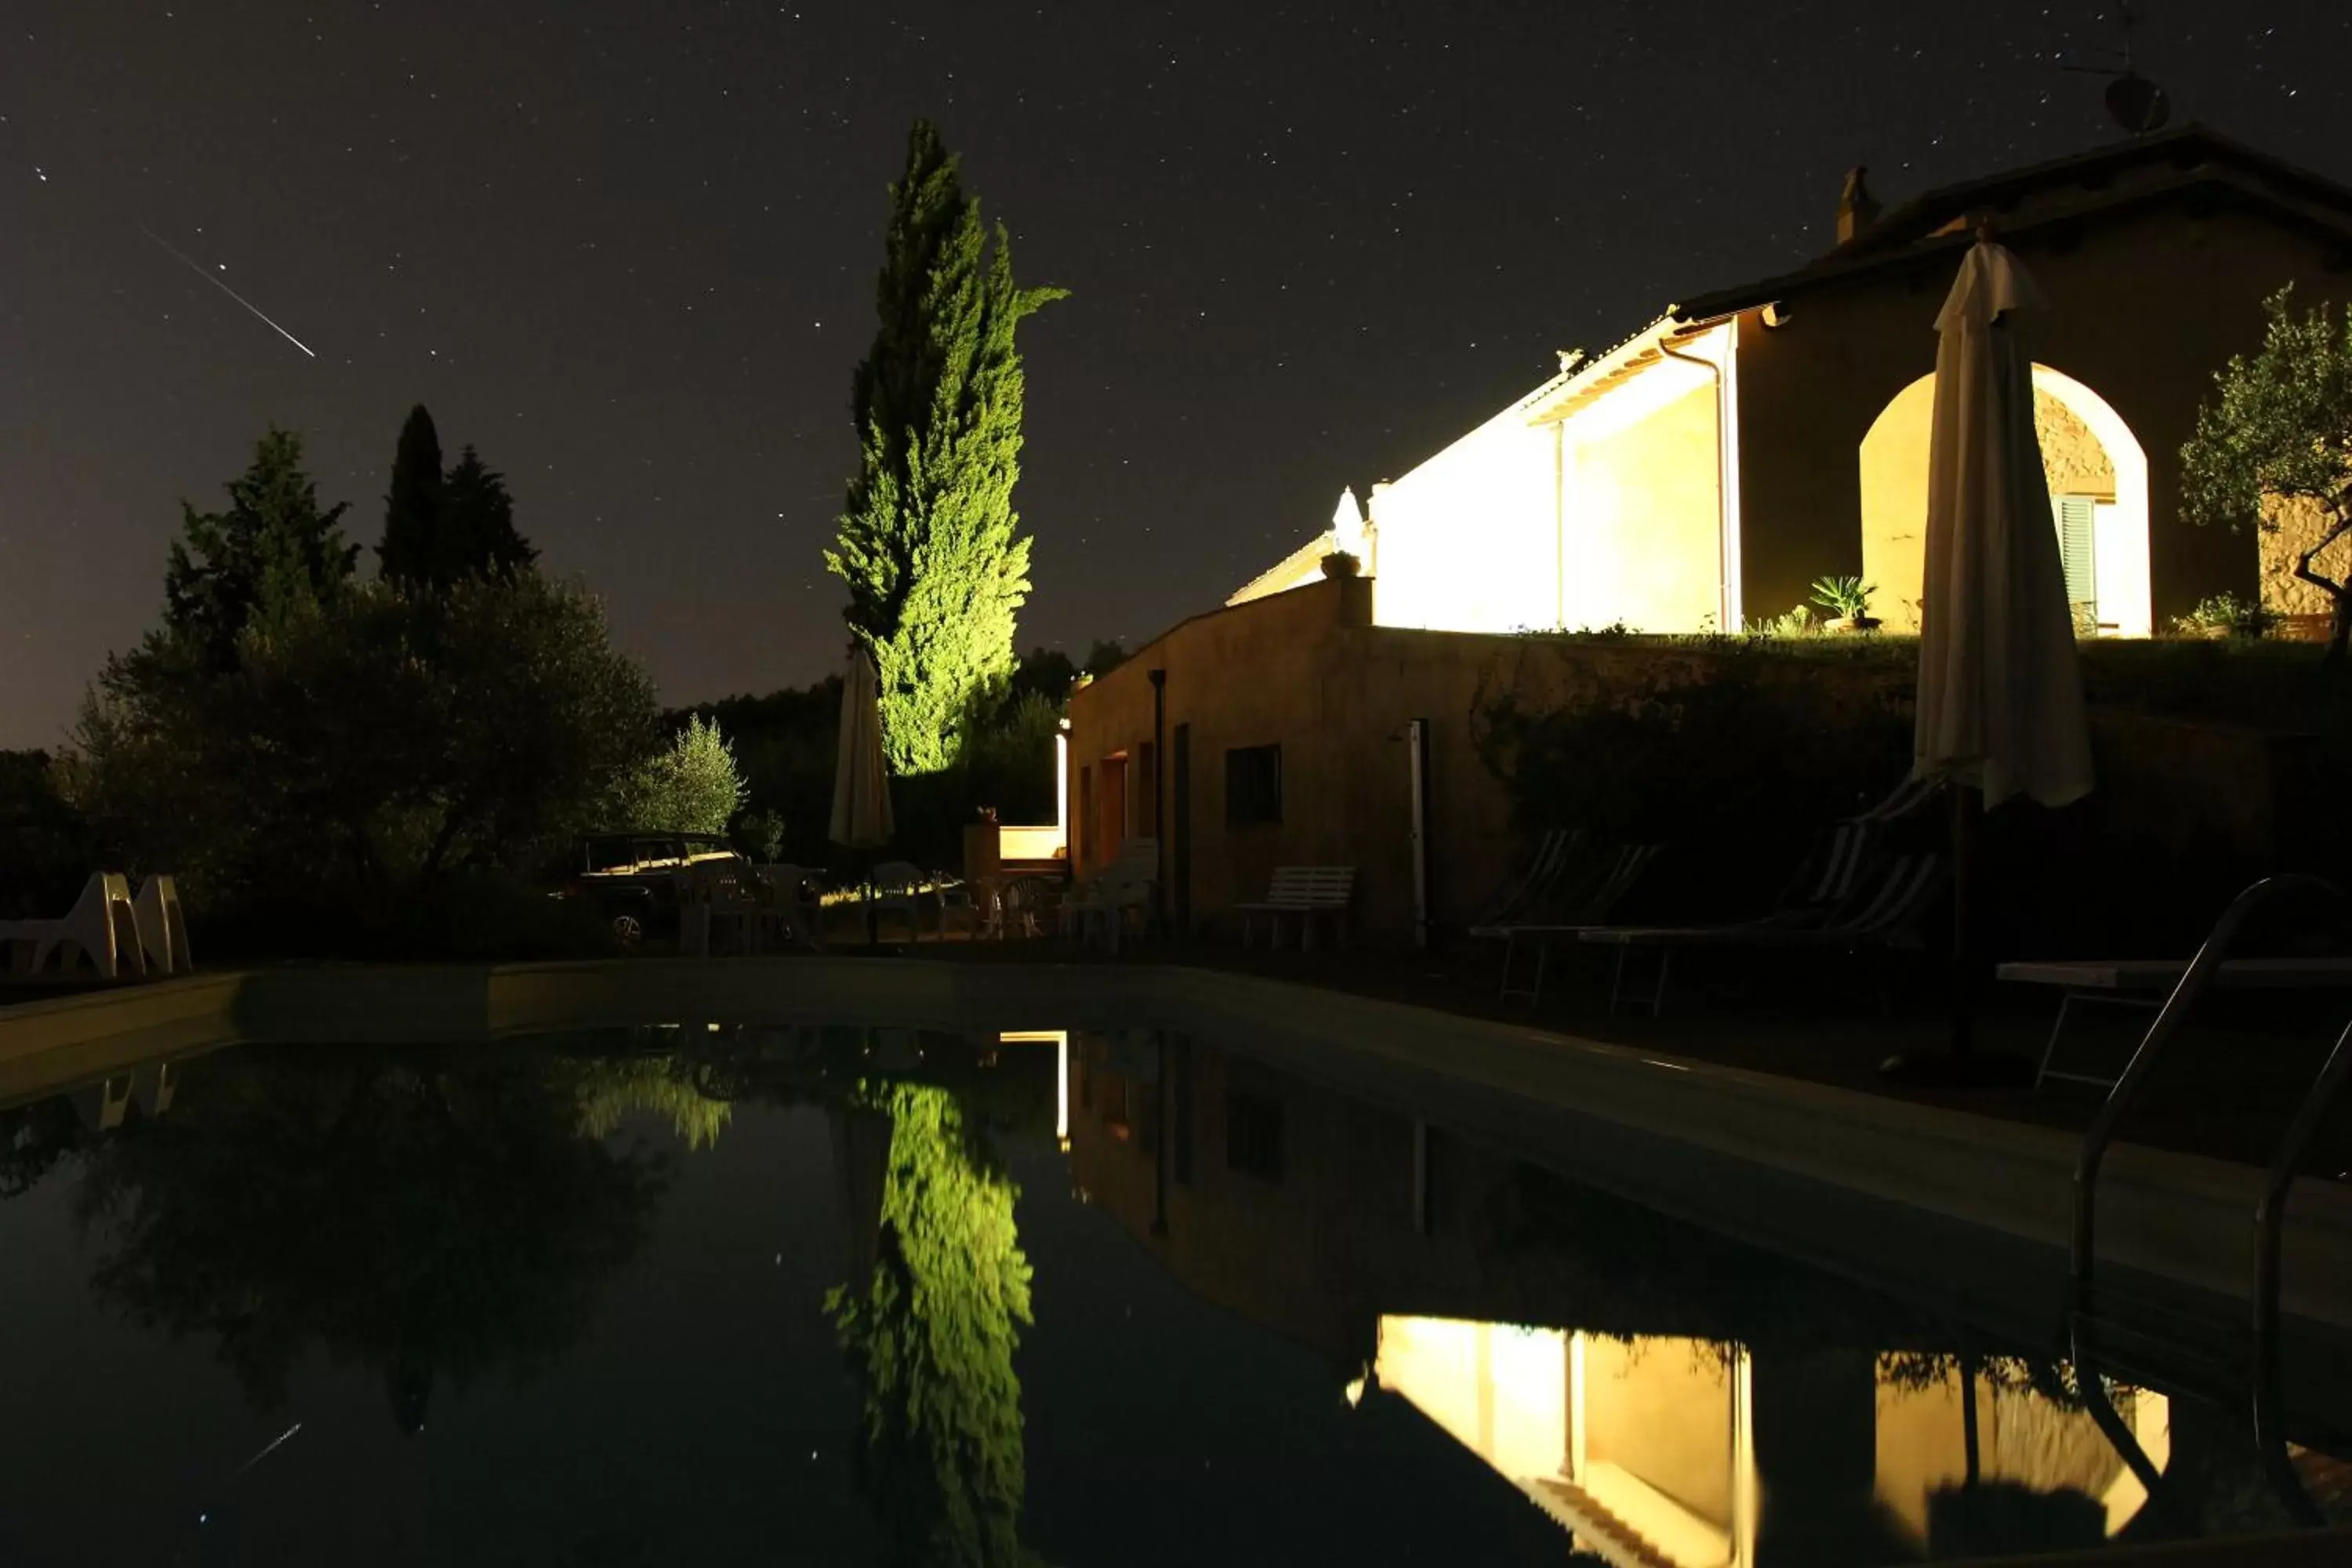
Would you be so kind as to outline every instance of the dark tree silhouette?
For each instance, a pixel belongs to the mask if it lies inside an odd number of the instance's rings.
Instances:
[[[167,634],[193,647],[205,667],[221,671],[236,666],[238,636],[257,619],[272,626],[335,598],[352,574],[358,547],[346,543],[339,525],[345,505],[321,509],[314,483],[304,468],[300,435],[273,426],[257,441],[251,467],[226,487],[231,503],[224,512],[202,513],[184,501],[183,536],[171,546],[165,581]]]
[[[445,489],[441,448],[433,419],[425,405],[413,406],[400,433],[387,495],[383,533],[376,549],[381,577],[403,585],[443,581]]]
[[[478,577],[509,577],[532,569],[539,553],[514,527],[512,500],[500,473],[486,466],[469,443],[445,478],[443,533],[450,552],[449,574]]]

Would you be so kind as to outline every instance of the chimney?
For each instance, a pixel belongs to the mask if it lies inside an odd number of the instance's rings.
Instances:
[[[1837,239],[1841,246],[1850,243],[1873,226],[1881,212],[1881,205],[1869,193],[1866,186],[1866,168],[1857,165],[1847,174],[1837,208]]]

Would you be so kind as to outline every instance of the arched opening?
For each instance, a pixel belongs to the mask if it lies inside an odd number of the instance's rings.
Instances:
[[[2032,365],[2038,433],[2078,628],[2085,635],[2147,637],[2152,632],[2148,555],[2149,491],[2146,453],[2122,417],[2096,392],[2048,365]],[[1930,373],[1904,388],[1881,412],[1859,447],[1864,579],[1879,589],[1873,605],[1890,631],[1918,631],[1935,376]]]

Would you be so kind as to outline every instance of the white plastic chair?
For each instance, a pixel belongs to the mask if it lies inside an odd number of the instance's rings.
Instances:
[[[689,867],[681,874],[679,909],[679,952],[706,957],[712,955],[714,929],[724,924],[735,931],[735,951],[747,954],[758,951],[758,902],[730,864],[715,864]]]
[[[819,934],[821,910],[807,868],[795,864],[779,863],[755,866],[755,870],[768,882],[773,892],[775,910],[782,918],[783,940],[814,946]]]
[[[140,937],[127,879],[121,872],[94,872],[71,910],[61,919],[0,921],[0,947],[8,951],[10,973],[34,977],[47,973],[52,956],[59,958],[58,978],[71,977],[78,957],[87,959],[100,978],[110,981],[144,975]]]
[[[910,941],[920,940],[919,890],[923,879],[921,871],[910,862],[894,861],[875,866],[870,877],[871,889],[869,917],[878,936],[882,913],[892,909],[904,910],[908,921]]]
[[[152,872],[144,880],[132,902],[134,925],[147,971],[165,975],[188,973],[193,967],[184,917],[173,876]]]

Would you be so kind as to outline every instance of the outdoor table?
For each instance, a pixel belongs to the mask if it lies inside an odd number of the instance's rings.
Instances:
[[[2096,961],[2032,961],[2002,963],[1995,968],[1998,979],[2021,984],[2059,987],[2063,1000],[2039,1063],[2034,1088],[2052,1079],[2112,1088],[2116,1077],[2061,1069],[2051,1065],[2070,1013],[2076,1005],[2159,1010],[2189,967],[2189,959]],[[2226,959],[2212,972],[2211,984],[2239,989],[2352,986],[2352,955]]]

